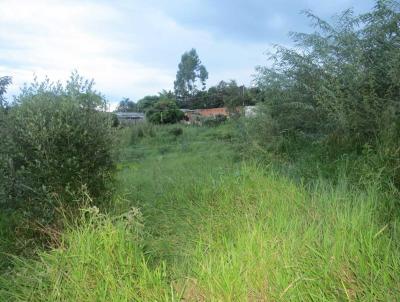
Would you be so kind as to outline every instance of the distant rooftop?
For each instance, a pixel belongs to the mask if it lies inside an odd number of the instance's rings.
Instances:
[[[118,118],[127,118],[125,119],[132,118],[144,118],[145,116],[145,114],[140,112],[114,112],[115,116],[116,114]]]

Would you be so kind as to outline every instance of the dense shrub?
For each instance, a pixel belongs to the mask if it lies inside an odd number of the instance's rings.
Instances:
[[[234,109],[240,106],[254,105],[258,101],[262,101],[262,95],[257,87],[251,87],[239,86],[236,81],[230,80],[229,82],[221,81],[216,85],[211,87],[207,90],[197,91],[194,96],[188,97],[178,102],[179,108],[194,109],[215,108],[222,107],[226,107],[229,109]]]
[[[227,120],[227,117],[224,115],[218,114],[218,115],[205,118],[204,119],[202,122],[202,124],[206,126],[213,127],[217,126],[223,123]]]
[[[116,114],[111,114],[112,126],[115,127],[119,127],[121,123],[120,122]]]
[[[103,111],[106,104],[102,96],[92,89],[93,83],[82,79],[77,74],[73,74],[65,87],[60,84],[54,84],[47,80],[41,84],[36,81],[31,85],[24,87],[7,114],[3,114],[2,122],[6,125],[6,136],[1,140],[0,153],[2,161],[1,174],[4,178],[0,184],[0,191],[2,195],[2,206],[19,210],[30,218],[38,219],[41,224],[47,225],[54,221],[56,205],[72,209],[77,202],[74,196],[84,188],[96,201],[108,191],[108,184],[111,178],[114,167],[112,156],[113,137],[112,122],[111,116]]]
[[[399,125],[400,121],[400,35],[400,12],[398,2],[379,0],[371,12],[356,16],[350,9],[336,17],[332,25],[307,11],[306,15],[314,22],[316,30],[312,33],[291,33],[297,48],[279,47],[271,57],[275,62],[272,67],[259,67],[256,80],[264,95],[265,102],[260,108],[259,117],[254,120],[251,132],[261,145],[280,153],[292,154],[314,145],[324,159],[330,161],[335,160],[346,154],[362,155],[380,150],[383,144],[388,151],[379,154],[398,154],[400,133]],[[399,170],[385,169],[392,180],[399,178]],[[382,160],[388,165],[394,159],[390,156]],[[375,166],[373,170],[382,169]]]
[[[171,124],[176,123],[180,121],[184,118],[184,114],[178,107],[175,101],[167,99],[163,99],[158,101],[155,105],[146,112],[146,116],[149,121],[155,124]]]

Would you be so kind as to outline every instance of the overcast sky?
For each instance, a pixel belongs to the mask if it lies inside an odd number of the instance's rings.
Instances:
[[[0,76],[8,75],[14,78],[9,94],[16,94],[23,83],[31,81],[35,73],[40,79],[47,75],[53,80],[65,80],[74,68],[87,78],[94,78],[97,90],[101,91],[111,102],[118,102],[123,96],[136,100],[148,94],[156,94],[163,89],[172,89],[180,57],[184,51],[195,48],[209,72],[208,87],[222,80],[236,79],[239,84],[249,85],[255,66],[266,64],[265,52],[274,44],[290,44],[287,33],[291,31],[307,31],[309,22],[300,12],[305,9],[310,9],[318,15],[327,18],[338,12],[351,7],[357,12],[365,12],[373,7],[374,0],[223,0],[107,1],[71,0],[65,1],[47,0],[0,0]]]

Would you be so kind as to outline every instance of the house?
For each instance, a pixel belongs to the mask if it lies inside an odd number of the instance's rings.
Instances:
[[[144,113],[136,112],[116,112],[113,114],[115,114],[120,122],[121,123],[136,123],[145,121],[145,115]]]

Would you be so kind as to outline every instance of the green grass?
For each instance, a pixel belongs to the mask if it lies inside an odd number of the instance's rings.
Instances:
[[[6,301],[148,301],[155,301],[169,294],[165,285],[165,267],[161,265],[153,269],[149,269],[142,251],[142,242],[140,237],[141,227],[138,211],[132,210],[123,216],[111,217],[97,213],[96,208],[89,208],[79,222],[79,227],[69,228],[62,237],[59,246],[52,251],[40,253],[38,260],[23,260],[16,258],[15,263],[15,270],[18,272],[5,275],[0,279],[0,301]]]
[[[10,266],[11,263],[8,254],[15,249],[13,229],[14,222],[12,218],[12,214],[7,211],[0,213],[0,272]]]
[[[298,301],[398,301],[400,297],[400,279],[399,218],[389,222],[382,219],[382,196],[373,185],[366,192],[350,187],[345,180],[334,186],[324,181],[317,182],[311,187],[296,183],[271,168],[239,160],[234,151],[230,124],[215,128],[185,127],[181,136],[171,134],[172,126],[158,127],[138,137],[129,128],[121,131],[121,160],[118,166],[118,195],[109,214],[85,213],[79,221],[66,230],[58,247],[51,251],[41,253],[38,260],[15,258],[15,268],[0,279],[0,301]]]

